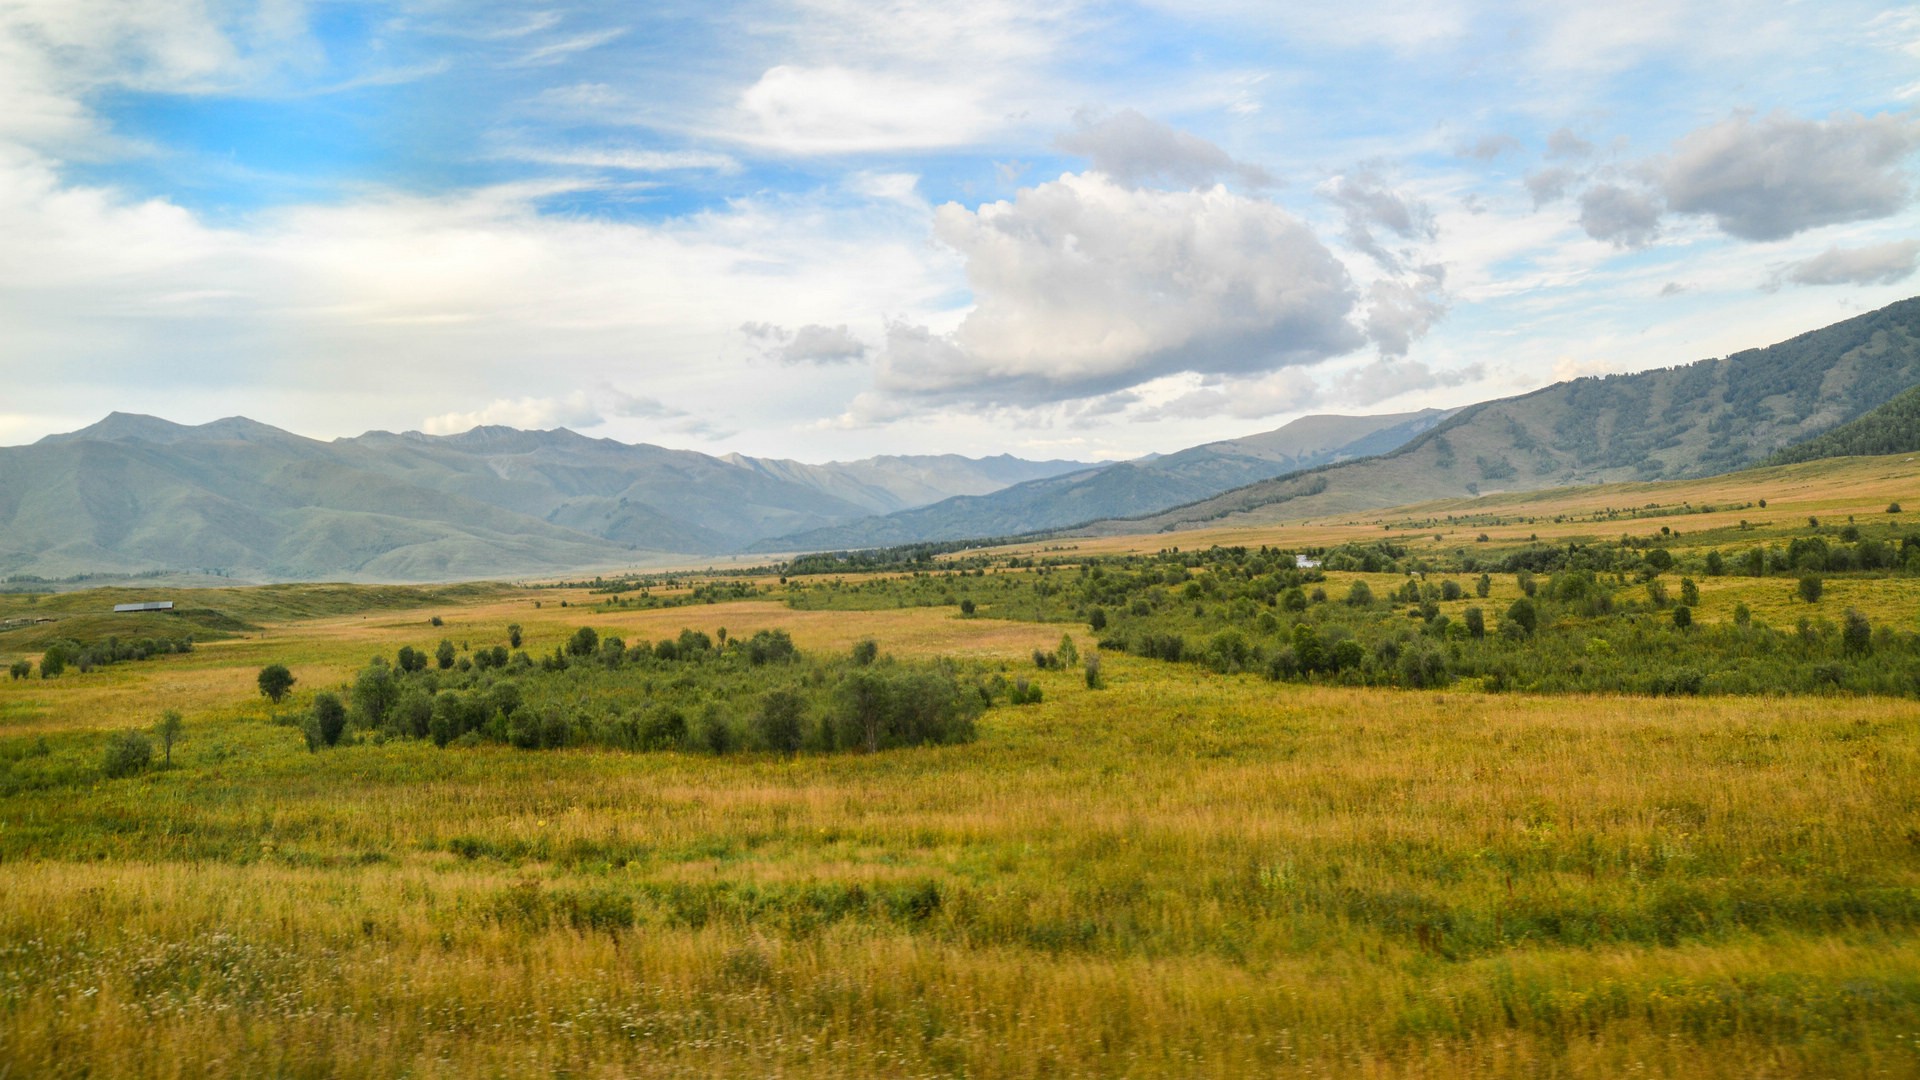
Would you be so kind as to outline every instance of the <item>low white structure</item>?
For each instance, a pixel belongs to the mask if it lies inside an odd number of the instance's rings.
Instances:
[[[122,604],[114,605],[114,613],[152,611],[171,611],[174,607],[174,601],[160,601],[158,602],[147,602]]]

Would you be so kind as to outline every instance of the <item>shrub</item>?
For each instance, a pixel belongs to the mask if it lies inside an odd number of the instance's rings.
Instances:
[[[523,636],[522,627],[518,624],[509,624],[507,630],[509,647],[513,649],[519,649],[523,642]]]
[[[1672,612],[1672,621],[1676,627],[1685,630],[1693,624],[1692,612],[1689,606],[1683,604],[1675,607]]]
[[[1441,590],[1441,598],[1446,601],[1456,601],[1462,598],[1464,594],[1463,589],[1457,581],[1449,579],[1442,583]]]
[[[1085,682],[1088,689],[1093,690],[1101,689],[1104,685],[1101,672],[1101,659],[1096,653],[1088,656],[1085,666]]]
[[[315,695],[310,710],[306,728],[308,736],[309,748],[316,750],[323,746],[332,747],[337,745],[345,731],[347,720],[347,709],[338,696],[330,692],[322,692]]]
[[[765,694],[752,723],[754,733],[759,742],[768,750],[785,755],[793,755],[800,748],[807,701],[793,689],[778,689]]]
[[[1483,610],[1476,606],[1467,608],[1464,613],[1464,620],[1466,629],[1470,636],[1476,638],[1481,638],[1485,636],[1485,622]]]
[[[1491,587],[1490,575],[1482,573],[1475,583],[1475,595],[1483,600],[1489,596]]]
[[[1538,614],[1532,600],[1527,597],[1522,597],[1514,602],[1509,608],[1505,616],[1506,621],[1517,628],[1522,636],[1530,636],[1536,631],[1538,623]]]
[[[1857,610],[1848,609],[1844,616],[1842,635],[1843,646],[1846,652],[1856,655],[1864,655],[1872,650],[1872,630],[1868,619]]]
[[[453,668],[456,655],[455,649],[450,640],[443,639],[436,648],[435,656],[438,667],[442,670],[449,670]]]
[[[1355,580],[1350,588],[1345,602],[1351,606],[1363,608],[1372,606],[1375,599],[1371,589],[1364,580]]]
[[[117,779],[137,774],[146,770],[151,765],[152,747],[146,736],[138,731],[130,730],[116,733],[109,738],[104,755],[103,770],[107,777]]]
[[[1824,588],[1822,579],[1814,575],[1807,575],[1800,578],[1797,587],[1797,594],[1804,601],[1810,604],[1818,602],[1823,594]]]
[[[868,666],[874,663],[878,657],[879,650],[877,643],[874,639],[868,638],[858,642],[853,646],[852,655],[854,662],[860,666]]]
[[[970,598],[965,598],[961,600],[959,607],[963,616],[973,616],[976,611],[976,602]]]
[[[1088,614],[1088,622],[1091,630],[1097,632],[1105,629],[1108,623],[1108,616],[1103,607],[1095,606]]]
[[[599,635],[590,627],[579,627],[566,643],[566,654],[572,657],[582,658],[591,656],[599,650]]]
[[[1902,512],[1901,504],[1896,501],[1889,504],[1885,512],[1889,514],[1898,514]]]
[[[275,704],[282,702],[288,695],[296,680],[285,665],[275,663],[262,668],[257,677],[257,684],[260,692]]]
[[[29,679],[32,671],[32,661],[24,659],[20,659],[12,663],[9,669],[10,677],[15,680]]]

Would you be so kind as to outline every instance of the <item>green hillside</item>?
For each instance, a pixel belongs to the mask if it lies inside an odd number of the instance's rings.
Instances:
[[[1334,464],[1264,481],[1164,512],[1097,523],[1082,531],[1105,535],[1162,531],[1240,520],[1251,522],[1325,515],[1441,499],[1586,484],[1677,479],[1714,475],[1763,462],[1779,450],[1862,417],[1920,382],[1920,299],[1911,299],[1774,345],[1679,367],[1559,383],[1531,393],[1469,407],[1398,449],[1369,459]]]
[[[1873,456],[1920,451],[1920,385],[1901,394],[1866,415],[1804,442],[1788,447],[1769,458],[1767,464],[1788,464],[1841,456]]]

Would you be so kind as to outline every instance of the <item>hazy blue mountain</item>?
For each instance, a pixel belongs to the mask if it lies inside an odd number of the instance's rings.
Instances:
[[[817,466],[739,459],[591,438],[563,429],[536,432],[489,426],[452,436],[378,432],[323,443],[238,416],[191,427],[148,416],[117,413],[79,431],[47,437],[31,447],[0,448],[0,573],[60,577],[83,573],[218,569],[243,578],[413,580],[546,574],[632,562],[639,553],[713,554],[734,551],[771,534],[831,526],[885,509],[985,490],[1079,464],[999,458],[895,457]]]
[[[925,507],[761,541],[758,551],[836,550],[941,540],[1014,535],[1065,527],[1101,519],[1151,513],[1252,482],[1320,464],[1374,453],[1400,445],[1448,416],[1440,410],[1375,416],[1306,416],[1273,431],[1202,445],[1173,453],[1031,480],[985,495],[956,497]]]

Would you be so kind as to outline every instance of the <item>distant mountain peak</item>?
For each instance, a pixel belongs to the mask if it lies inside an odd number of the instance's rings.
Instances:
[[[87,441],[141,441],[159,444],[190,442],[248,442],[300,440],[304,437],[242,416],[226,417],[199,425],[184,425],[151,415],[114,411],[98,422],[73,432],[50,435],[38,441],[43,445]]]

